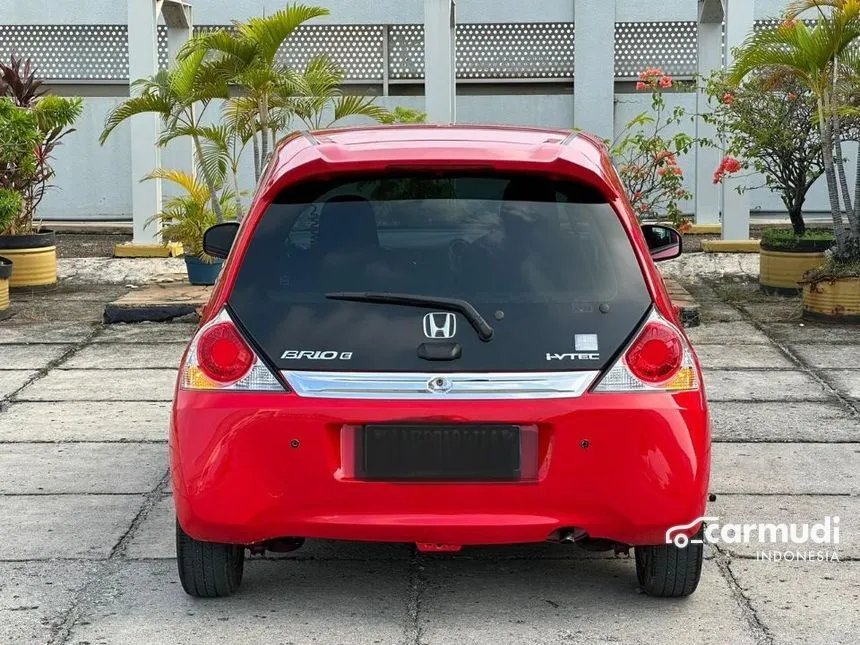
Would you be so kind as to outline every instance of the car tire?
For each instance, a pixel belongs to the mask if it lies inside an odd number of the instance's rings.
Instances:
[[[689,596],[695,591],[700,581],[704,550],[704,544],[691,542],[685,548],[680,548],[673,544],[665,544],[654,546],[635,546],[635,555],[637,576],[641,588],[648,596],[674,598]],[[701,532],[694,537],[701,539]]]
[[[176,525],[176,551],[179,576],[184,591],[191,596],[199,598],[227,597],[238,589],[243,576],[244,562],[244,547],[238,545],[204,542],[193,539],[184,532],[177,520]]]

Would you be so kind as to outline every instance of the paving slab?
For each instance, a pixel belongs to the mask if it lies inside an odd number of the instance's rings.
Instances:
[[[133,369],[91,370],[75,370],[55,369],[20,392],[16,399],[23,401],[172,401],[177,371],[168,369],[137,370]]]
[[[94,327],[90,324],[71,324],[64,322],[46,322],[44,323],[12,324],[0,323],[0,344],[43,343],[57,344],[82,342],[92,334]]]
[[[839,403],[823,402],[715,402],[709,404],[712,423],[712,436],[714,441],[783,442],[860,442],[860,415],[849,412]]]
[[[804,545],[770,541],[769,534],[754,534],[749,543],[734,543],[735,541],[720,544],[719,548],[733,556],[755,558],[757,552],[774,551],[827,551],[837,553],[840,559],[860,560],[860,496],[812,496],[806,495],[784,496],[719,495],[716,500],[708,505],[708,515],[718,517],[720,524],[798,524],[798,536],[803,537],[802,524],[812,525],[823,523],[826,517],[831,517],[831,526],[839,528],[838,542],[828,544],[817,544],[811,541]],[[832,520],[838,517],[838,524]]]
[[[0,442],[66,442],[73,441],[95,442],[166,441],[168,437],[170,404],[165,402],[22,402],[11,404],[5,412],[0,414]]]
[[[166,368],[177,369],[182,355],[186,347],[186,343],[118,344],[101,343],[89,345],[78,352],[62,365],[62,369],[115,369],[119,367],[136,368]]]
[[[68,643],[169,643],[173,645],[222,645],[226,643],[331,644],[345,645],[396,644],[402,642],[409,590],[408,562],[343,562],[253,561],[246,564],[243,584],[238,593],[225,602],[202,602],[186,596],[179,585],[175,562],[170,561],[130,562],[105,583],[112,591],[104,600],[88,608],[82,620],[73,627]]]
[[[860,369],[860,344],[849,345],[809,344],[793,343],[788,345],[789,349],[808,365],[814,368],[837,369]],[[860,340],[860,329],[857,334]]]
[[[713,562],[705,562],[701,584],[695,594],[681,602],[668,602],[638,593],[633,559],[490,562],[423,558],[423,575],[428,585],[421,599],[421,642],[430,645],[470,645],[575,643],[580,644],[602,643],[649,644],[658,643],[745,644],[756,642],[726,583]]]
[[[308,540],[303,547],[296,551],[285,554],[267,554],[267,558],[309,560],[409,560],[412,556],[412,546],[403,544],[350,542],[329,540]],[[126,552],[127,557],[135,559],[171,559],[175,557],[174,507],[173,498],[168,496],[159,501],[135,532]]]
[[[860,494],[860,444],[818,444],[716,443],[712,449],[712,479],[711,490],[715,493],[766,494],[796,494],[821,495]]]
[[[729,368],[794,369],[798,367],[776,347],[772,345],[736,345],[702,344],[696,347],[696,352],[704,369],[717,368],[724,369]]]
[[[714,302],[703,302],[700,306],[700,320],[702,325],[726,322],[735,322],[743,320],[743,314],[732,306],[726,304]]]
[[[687,330],[688,335],[695,346],[702,344],[736,344],[740,345],[759,344],[771,344],[769,338],[748,322],[724,322],[720,323],[704,324],[695,328]]]
[[[36,496],[0,496],[0,517],[15,519],[0,522],[0,561],[66,559],[103,559],[109,556],[113,548],[129,528],[143,501],[142,496],[122,495],[40,495]]]
[[[777,563],[746,560],[737,560],[730,563],[730,568],[759,619],[773,636],[773,641],[779,645],[857,645],[860,626],[860,562],[824,563]]]
[[[189,341],[197,329],[197,325],[182,323],[140,323],[136,324],[118,324],[106,326],[93,342],[102,343],[120,342],[125,343],[184,343]]]
[[[186,282],[172,283],[147,285],[132,291],[107,304],[104,311],[104,322],[109,323],[133,323],[145,321],[162,322],[189,315],[197,315],[209,299],[213,287],[191,285]]]
[[[0,351],[0,370],[13,369],[32,369],[36,370],[45,368],[49,363],[58,359],[70,349],[71,345],[36,344],[28,345],[4,345]]]
[[[860,335],[860,330],[855,326],[819,325],[808,323],[775,323],[762,325],[765,332],[774,338],[783,342],[804,344],[821,343],[856,344]]]
[[[708,401],[823,401],[835,398],[808,374],[799,371],[779,370],[731,370],[705,369],[704,377]]]
[[[52,628],[72,606],[79,590],[84,587],[92,572],[94,565],[90,563],[45,562],[41,563],[0,563],[0,642],[10,644],[49,643],[52,637]]]
[[[20,388],[31,378],[37,373],[35,370],[0,370],[0,399],[7,397]]]
[[[157,485],[167,470],[167,448],[160,444],[41,444],[29,443],[25,444],[3,444],[0,454],[0,494],[102,493],[107,494],[141,493],[150,491]]]
[[[824,372],[824,376],[826,381],[837,389],[843,395],[851,399],[860,400],[860,370],[829,370]]]

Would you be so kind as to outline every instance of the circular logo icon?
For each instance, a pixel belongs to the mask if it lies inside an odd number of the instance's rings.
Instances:
[[[429,392],[437,394],[443,394],[451,391],[453,384],[449,379],[442,377],[434,377],[428,381],[427,388]]]

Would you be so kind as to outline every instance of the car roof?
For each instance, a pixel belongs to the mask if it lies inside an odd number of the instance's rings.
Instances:
[[[383,126],[342,128],[292,133],[278,145],[263,184],[263,192],[275,192],[292,180],[330,172],[356,172],[393,166],[460,166],[465,167],[490,166],[495,169],[572,175],[600,190],[611,200],[618,196],[620,187],[605,145],[601,140],[589,134],[570,130],[509,126],[457,125],[387,125]]]

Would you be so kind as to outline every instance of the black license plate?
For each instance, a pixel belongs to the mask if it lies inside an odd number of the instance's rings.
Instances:
[[[358,479],[393,481],[515,481],[521,478],[521,453],[520,430],[517,426],[504,425],[369,425],[359,429],[356,445],[356,475]]]

